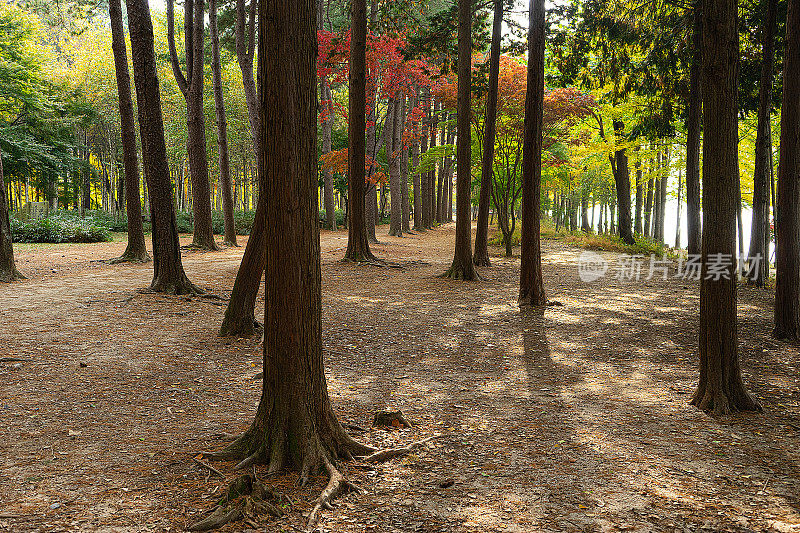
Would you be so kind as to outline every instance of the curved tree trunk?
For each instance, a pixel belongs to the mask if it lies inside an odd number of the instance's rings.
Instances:
[[[109,12],[112,35],[112,46],[114,57],[116,78],[118,90],[124,167],[124,187],[127,207],[128,241],[126,249],[122,256],[112,260],[113,263],[122,262],[146,262],[150,260],[146,247],[141,212],[140,181],[133,107],[130,86],[130,78],[123,25],[123,20],[120,0],[109,0]]]
[[[443,276],[453,279],[473,280],[477,278],[472,258],[471,239],[471,68],[472,37],[471,33],[472,15],[472,0],[458,0],[458,73],[457,150],[456,210],[456,232],[454,258],[451,266]]]
[[[701,126],[703,111],[703,102],[701,82],[701,73],[703,57],[703,48],[702,37],[703,33],[702,16],[703,0],[695,0],[693,11],[692,57],[690,69],[690,88],[686,122],[687,136],[686,171],[686,186],[688,255],[698,255],[701,251],[701,236],[702,230],[701,207],[700,160],[701,134]],[[649,231],[645,227],[645,235]]]
[[[365,167],[366,161],[365,131],[366,123],[364,112],[366,108],[366,40],[367,30],[366,7],[364,0],[354,0],[351,5],[352,17],[351,43],[349,73],[350,80],[348,110],[350,119],[348,133],[348,164],[349,168],[348,191],[348,213],[349,217],[348,232],[348,245],[343,259],[351,261],[368,261],[376,259],[370,249],[367,237],[367,224],[374,225],[374,221],[365,221]]]
[[[776,276],[775,299],[775,336],[784,339],[797,340],[800,336],[800,116],[800,102],[797,97],[800,92],[800,0],[789,0],[786,28],[786,50],[784,62],[784,84],[781,117],[781,132],[777,187],[777,205],[779,218],[776,225]]]
[[[0,150],[0,282],[9,282],[25,277],[16,269],[13,251],[13,237],[11,232],[7,198],[2,163],[2,153]]]
[[[221,70],[219,44],[219,33],[217,21],[217,0],[209,0],[209,22],[212,45],[212,71],[215,108],[217,123],[218,137],[220,186],[222,190],[223,215],[224,219],[224,244],[231,246],[238,246],[234,217],[234,209],[229,164],[229,159],[227,135],[227,121],[222,90]]]
[[[171,63],[177,84],[184,96],[187,106],[187,151],[192,189],[193,231],[192,247],[208,250],[218,250],[214,239],[212,221],[210,187],[208,174],[207,151],[205,136],[205,119],[203,103],[204,25],[204,0],[186,0],[184,25],[187,72],[186,77],[182,72],[176,50],[174,32],[174,0],[167,0],[168,20],[168,38]]]
[[[737,83],[737,63],[739,53],[736,0],[705,0],[703,12],[703,43],[704,57],[703,80],[703,101],[706,119],[705,138],[703,145],[703,170],[704,188],[703,203],[704,225],[702,243],[702,277],[700,293],[700,329],[699,333],[700,365],[699,383],[691,403],[701,409],[720,414],[741,410],[758,410],[759,406],[746,390],[742,380],[738,357],[737,314],[736,229],[735,220],[738,195],[736,187],[739,174],[738,154]],[[714,258],[725,258],[717,265],[724,275],[714,277],[709,268]]]
[[[323,364],[321,330],[321,280],[317,194],[317,159],[315,62],[317,46],[315,26],[302,23],[315,17],[314,0],[261,0],[259,58],[263,83],[260,95],[265,131],[261,167],[265,173],[267,274],[265,315],[264,372],[261,400],[250,428],[217,457],[246,458],[238,467],[244,467],[255,462],[267,463],[270,474],[288,466],[299,471],[303,483],[321,471],[327,470],[333,479],[336,464],[340,458],[366,454],[374,450],[353,441],[336,419],[329,399]],[[354,13],[364,13],[363,1],[354,0]],[[309,518],[310,526],[314,525],[315,510]],[[364,127],[357,130],[363,136]]]
[[[149,204],[152,228],[154,275],[150,288],[154,291],[175,294],[189,294],[202,292],[188,280],[182,265],[176,224],[175,211],[164,136],[162,108],[156,67],[152,21],[147,0],[126,0],[137,103],[144,172],[149,193]]]
[[[266,265],[266,254],[264,253],[265,207],[263,172],[258,173],[259,191],[253,225],[233,287],[230,300],[220,330],[220,336],[252,336],[255,327],[254,309],[260,283]],[[253,60],[255,43],[256,14],[259,0],[252,0],[248,16],[245,12],[245,0],[237,0],[236,9],[236,31],[235,35],[237,58],[243,77],[243,82],[251,133],[257,155],[261,147],[261,138],[260,121],[253,69]]]
[[[748,282],[760,287],[764,286],[769,274],[769,194],[771,169],[770,154],[772,149],[771,134],[771,100],[773,88],[773,73],[774,65],[777,0],[764,0],[762,7],[765,13],[762,43],[762,70],[759,91],[758,121],[756,138],[754,180],[750,246],[748,255],[750,266],[748,273]]]

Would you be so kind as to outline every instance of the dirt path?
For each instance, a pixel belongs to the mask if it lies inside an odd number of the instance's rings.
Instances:
[[[368,428],[375,409],[400,408],[415,425],[411,430],[370,430],[356,436],[380,447],[446,433],[412,456],[368,470],[345,465],[346,472],[368,492],[344,498],[337,510],[324,513],[323,526],[335,532],[721,531],[800,531],[800,519],[800,357],[797,349],[769,339],[771,297],[748,287],[740,291],[740,345],[746,382],[765,407],[765,412],[715,420],[686,405],[696,380],[697,283],[678,280],[625,282],[607,278],[590,284],[578,280],[576,262],[580,251],[554,242],[544,243],[547,294],[562,304],[540,313],[521,313],[515,304],[519,260],[495,257],[479,283],[463,283],[436,279],[452,258],[453,227],[398,239],[384,236],[376,254],[401,264],[403,269],[338,263],[346,245],[346,232],[322,232],[323,314],[328,382],[335,408],[343,420]],[[223,482],[192,463],[192,452],[223,447],[222,436],[248,426],[260,394],[258,339],[219,339],[216,334],[224,309],[224,301],[137,293],[151,281],[151,265],[108,265],[96,261],[122,253],[124,242],[92,245],[26,246],[17,251],[19,267],[31,279],[0,288],[0,357],[24,359],[0,363],[0,531],[179,531],[207,510]],[[216,294],[228,297],[243,250],[183,254],[189,279]],[[273,481],[297,503],[289,517],[264,523],[268,531],[294,531],[324,481],[300,490],[289,473]],[[216,464],[231,480],[233,464]]]

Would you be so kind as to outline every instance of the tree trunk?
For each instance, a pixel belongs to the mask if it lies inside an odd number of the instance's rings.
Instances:
[[[208,173],[207,150],[205,136],[205,118],[203,102],[204,32],[204,0],[186,0],[184,26],[187,75],[183,74],[176,51],[174,33],[174,0],[167,0],[168,20],[168,42],[172,67],[177,84],[184,96],[187,106],[187,155],[189,160],[190,178],[192,186],[193,234],[192,247],[207,250],[218,250],[213,235],[210,186]]]
[[[348,165],[349,169],[348,192],[348,213],[349,217],[348,232],[348,243],[344,258],[350,261],[369,261],[376,260],[370,249],[367,237],[367,225],[374,225],[374,220],[365,221],[365,193],[366,183],[365,170],[366,160],[365,133],[366,123],[364,110],[366,109],[366,42],[367,30],[366,7],[364,0],[353,0],[351,4],[352,19],[351,42],[349,73],[349,97],[348,108],[349,118],[348,141]],[[262,29],[260,33],[263,40],[265,35]]]
[[[413,178],[413,206],[414,230],[419,231],[423,230],[422,217],[422,202],[421,179],[421,174],[418,169],[420,161],[420,153],[421,149],[419,136],[420,134],[420,128],[419,121],[412,121],[412,127],[413,137],[411,149],[411,163],[415,170]],[[416,86],[411,106],[412,110],[418,106],[420,89]],[[425,149],[427,149],[427,139],[425,142]]]
[[[127,248],[121,256],[111,262],[146,262],[150,260],[146,247],[141,213],[140,192],[140,181],[135,126],[126,48],[121,5],[120,0],[109,0],[109,12],[112,35],[112,43],[119,100],[122,145],[124,162],[126,204],[127,208],[128,238]]]
[[[690,89],[686,115],[687,143],[686,166],[686,187],[688,255],[698,255],[701,251],[701,237],[702,231],[701,204],[700,163],[701,133],[703,110],[703,99],[701,82],[703,55],[703,27],[702,20],[703,0],[695,0],[693,11],[692,38],[692,56],[690,68]]]
[[[786,27],[786,51],[784,61],[784,73],[783,104],[781,110],[781,132],[777,187],[776,260],[775,315],[775,336],[781,339],[797,340],[800,336],[800,101],[797,97],[800,92],[800,0],[789,0]]]
[[[619,234],[623,242],[630,245],[635,243],[632,231],[631,224],[631,210],[630,177],[627,152],[623,149],[616,151],[615,155],[616,161],[615,183],[617,196],[617,201],[619,218],[618,229]],[[624,123],[616,120],[612,123],[616,137],[622,137],[624,130]]]
[[[676,221],[676,231],[675,248],[680,250],[681,246],[681,208],[682,180],[682,169],[679,168],[678,181],[677,198]]]
[[[219,32],[217,22],[217,0],[209,0],[209,23],[212,42],[212,72],[214,91],[215,110],[216,114],[218,135],[219,165],[220,176],[219,183],[222,195],[224,226],[224,237],[223,244],[231,246],[238,246],[234,217],[234,208],[230,173],[227,134],[227,121],[222,90],[221,70],[219,44]]]
[[[527,85],[524,125],[522,175],[522,209],[520,287],[518,302],[520,306],[544,306],[547,302],[544,287],[541,260],[540,231],[540,201],[544,82],[545,36],[546,29],[544,0],[530,0],[528,44]]]
[[[589,194],[588,187],[584,187],[581,193],[581,229],[583,232],[590,233],[591,231],[591,225],[588,216]]]
[[[329,471],[332,483],[341,477],[335,466],[340,458],[371,453],[372,449],[357,443],[348,436],[336,418],[329,399],[323,364],[321,330],[321,281],[318,219],[318,205],[314,191],[317,185],[316,102],[315,63],[317,47],[315,25],[304,23],[315,18],[314,0],[261,0],[259,53],[262,87],[260,94],[265,146],[260,151],[266,189],[261,193],[266,199],[266,235],[267,272],[262,396],[252,424],[246,432],[218,456],[245,460],[240,467],[257,462],[267,462],[269,474],[288,467],[298,470],[303,483],[321,471]],[[362,0],[354,0],[352,9],[356,14],[365,13]],[[319,510],[317,506],[308,518],[310,528],[316,525]],[[366,33],[357,31],[356,43],[366,43],[361,38]],[[363,137],[364,127],[355,130]]]
[[[737,79],[739,48],[736,0],[705,0],[703,8],[703,99],[706,123],[703,151],[703,173],[704,189],[703,200],[702,275],[700,301],[700,370],[699,383],[691,403],[701,409],[720,415],[740,410],[758,410],[759,406],[746,390],[742,380],[737,349],[737,283],[735,267],[736,233],[735,223],[737,194],[736,187],[739,174],[738,155]],[[709,268],[713,260],[722,275],[716,277]]]
[[[494,157],[494,148],[496,133],[496,123],[499,75],[499,60],[502,35],[503,0],[495,0],[488,86],[484,127],[484,134],[481,167],[481,183],[479,195],[475,245],[473,261],[476,266],[491,266],[488,254],[488,225],[491,191],[493,179],[492,173]]]
[[[644,236],[650,239],[653,235],[651,231],[651,215],[654,201],[654,178],[652,174],[653,171],[651,163],[650,175],[647,181],[647,192],[645,201],[644,224]]]
[[[472,4],[470,0],[458,0],[458,65],[457,132],[457,166],[458,170],[456,186],[456,232],[454,258],[451,266],[443,276],[453,279],[474,280],[477,276],[473,265],[471,243],[471,101]]]
[[[402,138],[406,127],[406,118],[408,114],[406,97],[402,95],[401,100],[402,104],[400,109],[399,130],[400,169],[401,193],[402,230],[405,232],[410,232],[410,210],[409,199],[408,166],[409,152],[408,147]]]
[[[774,65],[777,0],[763,0],[762,9],[765,13],[764,26],[762,32],[762,70],[759,91],[758,119],[755,150],[755,160],[751,234],[748,261],[750,265],[747,282],[763,288],[769,275],[769,197],[771,165],[770,154],[772,148],[771,135],[771,100],[773,89],[773,73]]]
[[[322,131],[322,153],[326,154],[330,152],[332,148],[332,134],[334,107],[333,109],[332,97],[327,77],[322,75],[319,82],[322,119],[321,129]],[[333,173],[327,168],[323,173],[323,189],[324,205],[326,217],[326,227],[331,230],[337,230],[337,225],[334,198],[334,188]],[[320,31],[324,29],[323,22],[323,8],[324,4],[323,0],[317,0],[317,30]]]
[[[660,182],[659,202],[658,233],[658,241],[663,244],[665,241],[664,232],[665,234],[665,218],[667,195],[667,190],[670,168],[670,148],[667,146],[664,153],[663,160],[663,173]]]
[[[188,280],[182,265],[176,224],[175,211],[164,137],[163,118],[155,58],[153,28],[148,2],[144,0],[126,0],[137,103],[144,172],[149,193],[149,205],[152,228],[154,275],[150,288],[154,291],[175,294],[189,294],[202,292]]]
[[[435,163],[434,170],[430,170],[423,175],[423,194],[424,198],[423,205],[423,224],[425,228],[429,229],[434,226],[434,222],[433,218],[434,212],[434,200],[433,181],[432,177],[435,173]],[[429,126],[429,148],[432,149],[437,145],[437,132],[438,116],[436,113],[436,104],[430,96],[426,105],[426,115],[429,115],[428,128]]]
[[[2,162],[2,153],[0,150],[0,282],[10,282],[16,279],[23,279],[24,277],[16,268],[13,250],[13,237],[11,232],[8,205]]]
[[[642,221],[643,193],[642,177],[641,160],[637,158],[635,165],[636,171],[636,186],[635,209],[635,222],[634,233],[637,235],[643,235]]]

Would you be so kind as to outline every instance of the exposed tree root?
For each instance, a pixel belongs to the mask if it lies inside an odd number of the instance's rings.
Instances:
[[[193,461],[197,464],[207,469],[213,473],[224,479],[225,475],[223,474],[218,470],[212,466],[195,457],[192,457]]]
[[[329,475],[329,482],[316,501],[311,511],[308,516],[308,528],[310,531],[316,528],[321,517],[321,513],[323,509],[333,509],[332,501],[343,493],[348,491],[361,492],[360,488],[345,479],[336,467],[326,458],[324,461],[326,469]]]
[[[141,264],[149,262],[153,259],[145,252],[143,255],[139,254],[126,252],[122,256],[104,261],[108,264],[113,265],[124,263],[134,263]]]
[[[15,267],[10,271],[0,271],[0,282],[9,283],[17,280],[24,279],[28,278],[22,274]]]
[[[396,457],[402,457],[412,453],[429,441],[442,437],[444,435],[436,435],[414,442],[407,446],[389,449],[379,450],[369,455],[358,457],[361,461],[376,463],[384,462]]]
[[[289,499],[265,486],[252,475],[248,474],[235,479],[230,485],[226,493],[220,500],[208,517],[189,526],[191,531],[207,531],[219,528],[228,523],[243,519],[251,521],[260,516],[269,516],[278,517],[284,514],[282,507],[290,505]]]

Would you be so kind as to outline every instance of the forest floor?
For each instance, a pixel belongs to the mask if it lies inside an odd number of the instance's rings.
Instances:
[[[367,429],[353,436],[381,448],[443,434],[413,454],[370,469],[358,464],[342,464],[343,472],[366,491],[341,498],[335,510],[324,512],[322,525],[331,532],[723,531],[800,531],[800,358],[797,348],[770,339],[772,298],[769,292],[741,287],[739,303],[740,351],[745,380],[766,411],[715,419],[687,405],[697,380],[698,282],[678,280],[622,281],[609,277],[588,284],[578,278],[577,260],[582,251],[559,242],[544,241],[544,272],[548,297],[561,303],[540,312],[521,312],[516,304],[519,259],[495,256],[479,282],[458,282],[436,278],[452,261],[453,225],[395,239],[381,226],[375,253],[403,268],[341,263],[347,232],[322,232],[323,334],[329,391],[340,419]],[[178,531],[202,517],[234,475],[232,463],[214,463],[224,480],[192,461],[197,451],[221,449],[226,434],[242,431],[250,423],[261,391],[259,339],[217,338],[225,301],[141,293],[151,280],[152,265],[109,265],[100,261],[121,254],[124,242],[84,245],[17,246],[18,267],[30,279],[0,287],[0,357],[22,359],[0,363],[0,531]],[[184,252],[184,264],[191,280],[221,298],[228,298],[244,247],[209,253]],[[295,503],[287,517],[262,521],[265,531],[297,531],[326,480],[321,475],[312,486],[297,488],[295,473],[269,479]],[[398,407],[414,425],[405,431],[370,428],[374,411]],[[240,522],[221,531],[241,531],[253,527]]]

